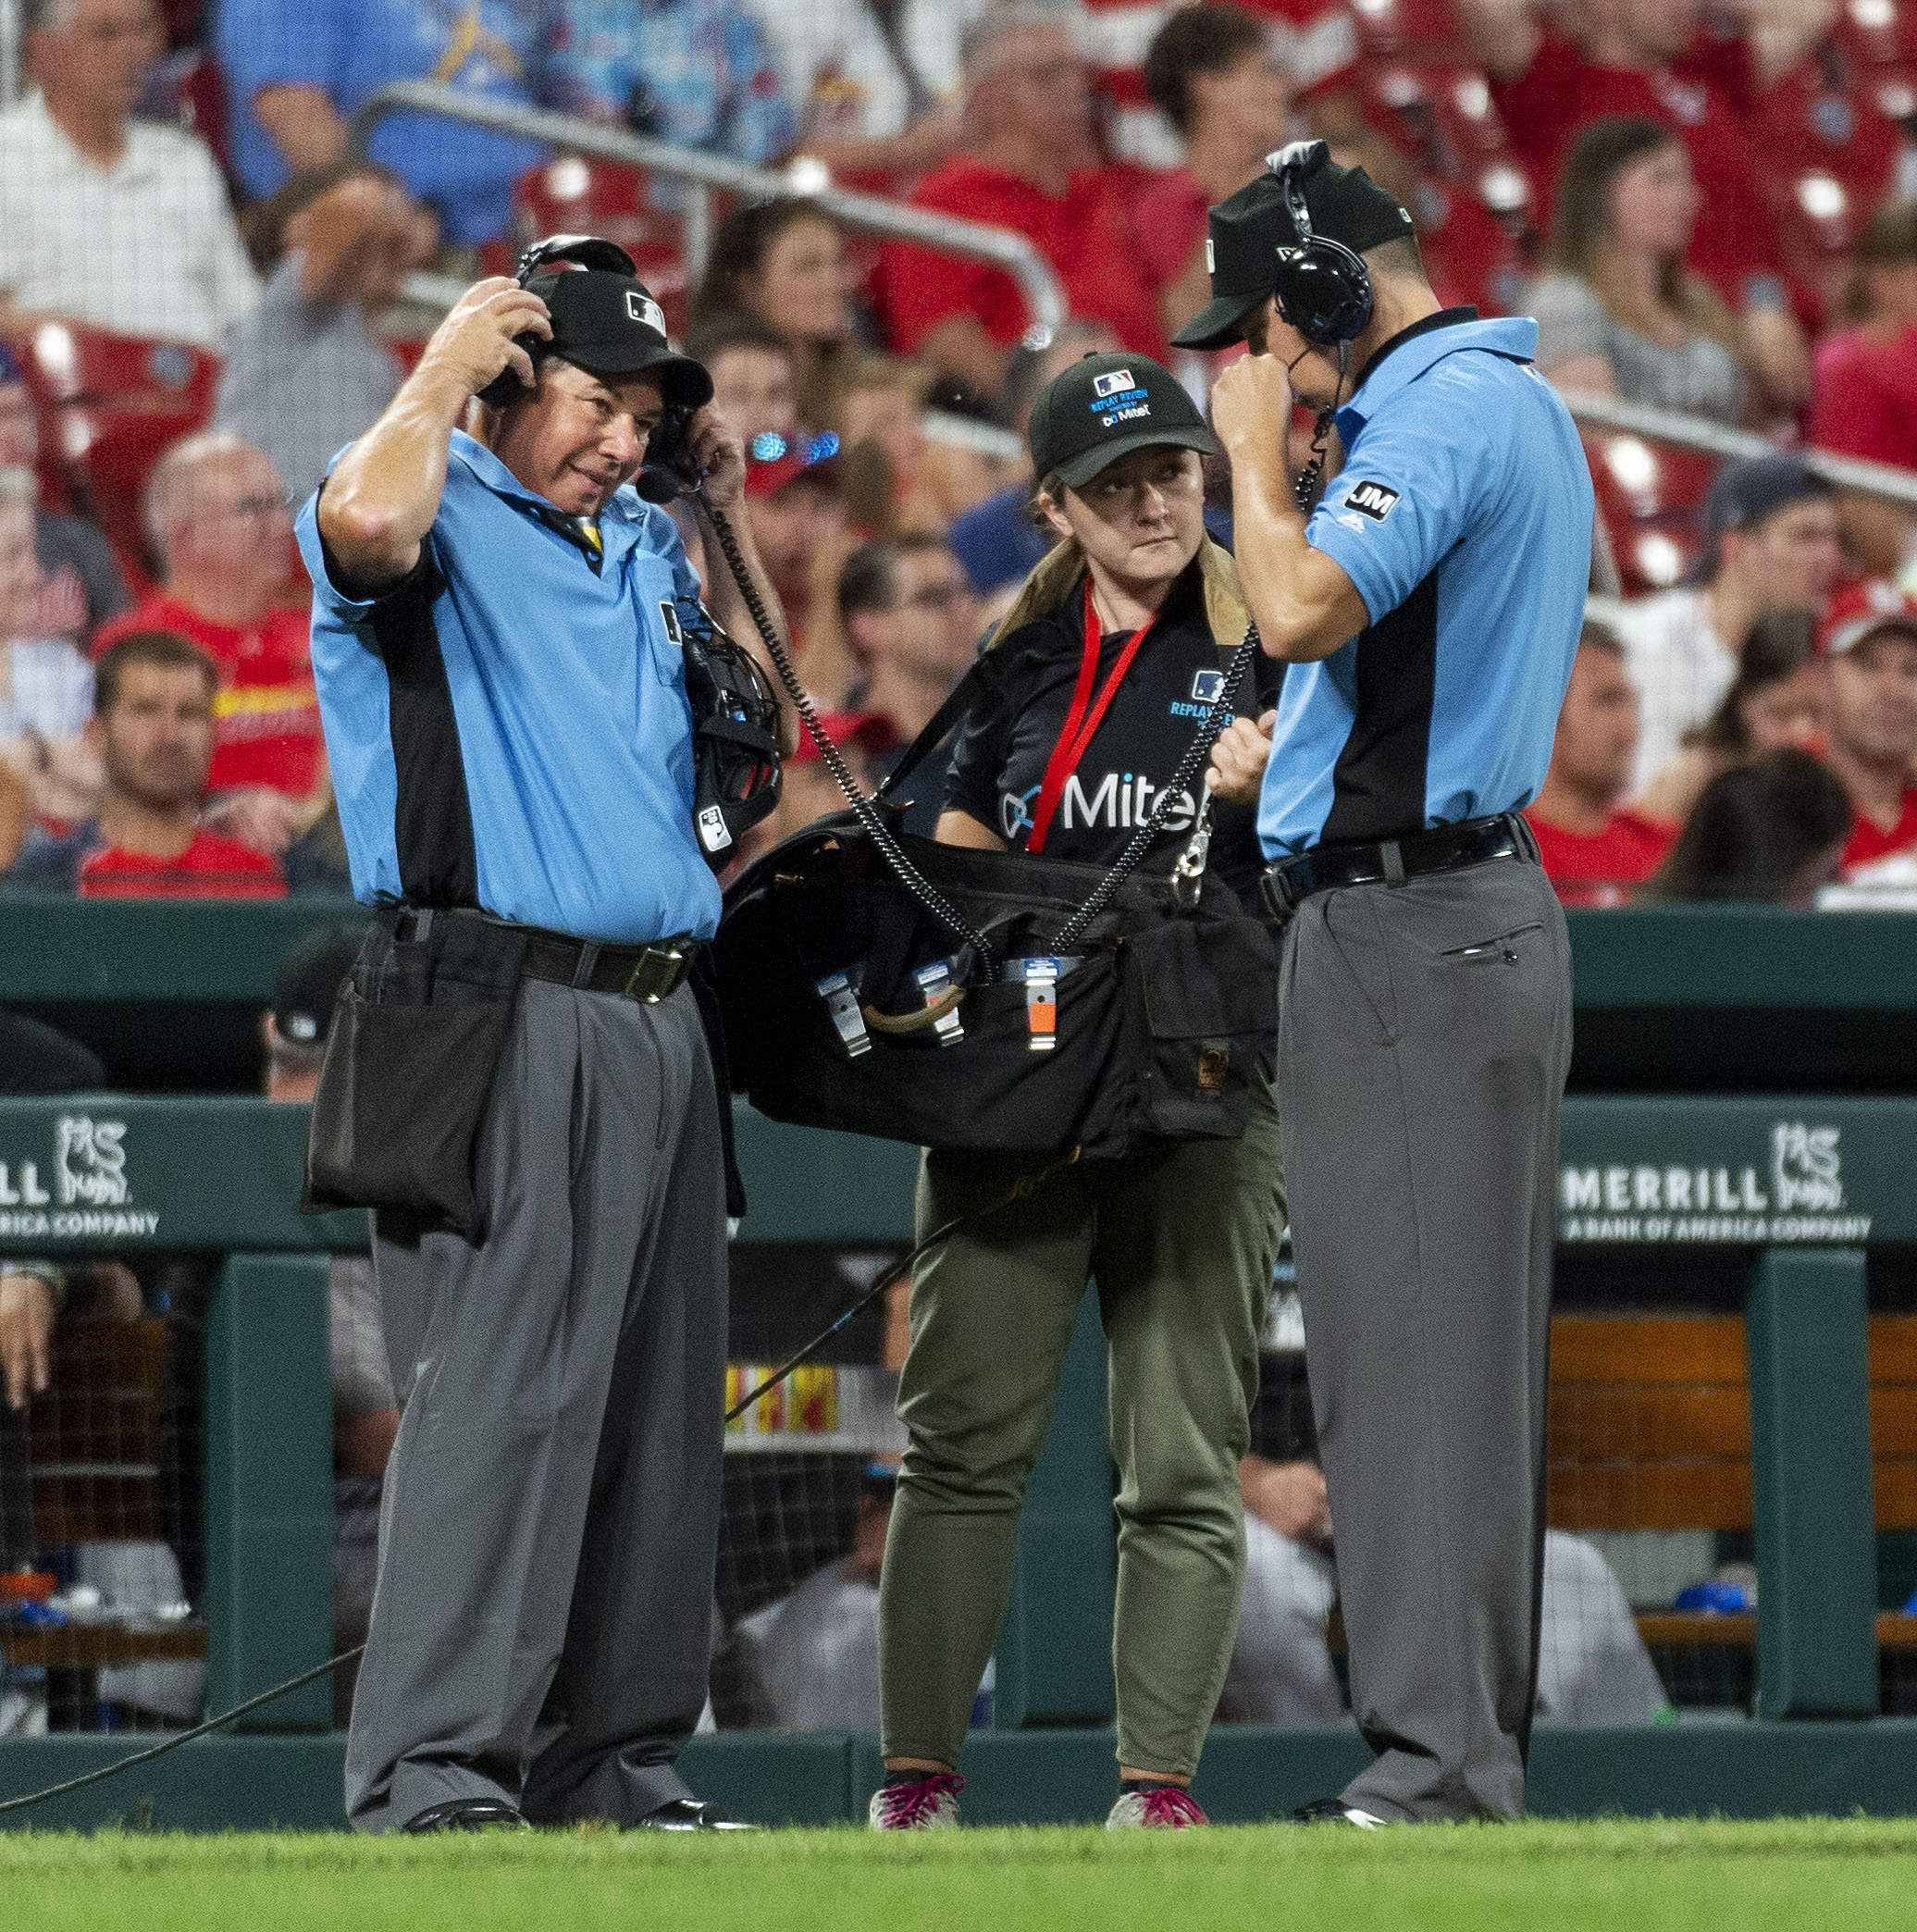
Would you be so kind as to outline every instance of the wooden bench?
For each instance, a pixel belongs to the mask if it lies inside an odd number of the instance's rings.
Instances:
[[[1744,1530],[1752,1527],[1751,1456],[1745,1320],[1733,1315],[1559,1315],[1552,1321],[1548,1480],[1550,1522],[1564,1530]],[[1871,1317],[1868,1338],[1876,1523],[1880,1530],[1917,1530],[1917,1316]]]

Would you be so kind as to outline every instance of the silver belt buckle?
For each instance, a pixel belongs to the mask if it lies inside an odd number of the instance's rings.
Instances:
[[[680,979],[685,955],[676,947],[647,947],[630,973],[624,991],[626,997],[645,1005],[659,1003],[675,990]]]

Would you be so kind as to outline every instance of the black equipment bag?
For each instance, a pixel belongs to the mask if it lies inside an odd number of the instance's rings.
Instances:
[[[921,878],[989,942],[994,958],[983,961],[900,881],[860,817],[848,811],[814,824],[760,858],[731,887],[714,951],[734,1087],[771,1118],[941,1148],[1036,1152],[1078,1146],[1084,1158],[1116,1158],[1148,1139],[1231,1139],[1245,1131],[1250,1096],[1271,1079],[1277,1028],[1277,935],[1206,874],[1192,906],[1180,906],[1168,876],[1132,873],[1070,948],[1078,960],[1057,979],[1055,1046],[1033,1050],[1026,985],[1002,973],[1007,963],[1052,954],[1054,938],[1108,876],[1101,868],[895,836]],[[853,1054],[822,985],[842,972],[858,982],[839,994],[838,1015],[861,1026],[867,1048]],[[915,972],[943,960],[962,997],[933,1000]],[[963,1038],[943,1037],[932,1019],[942,1007],[958,1022]]]

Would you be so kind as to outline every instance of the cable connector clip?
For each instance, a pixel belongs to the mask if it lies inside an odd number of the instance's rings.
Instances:
[[[854,968],[825,976],[815,982],[815,990],[825,1003],[830,1016],[849,1058],[857,1058],[871,1050],[872,1043],[860,1007],[852,977]]]

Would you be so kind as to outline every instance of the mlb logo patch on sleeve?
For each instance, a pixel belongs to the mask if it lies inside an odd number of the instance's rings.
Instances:
[[[1376,481],[1361,480],[1353,485],[1346,498],[1347,507],[1380,524],[1386,519],[1400,500],[1400,492]]]
[[[659,606],[665,634],[670,644],[675,647],[683,647],[685,639],[679,613],[675,602],[671,600],[662,600]]]

